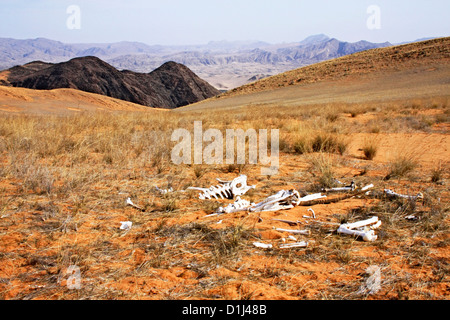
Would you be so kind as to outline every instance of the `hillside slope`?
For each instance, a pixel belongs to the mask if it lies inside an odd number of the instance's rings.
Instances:
[[[19,113],[28,114],[67,114],[83,112],[88,112],[107,111],[114,112],[118,111],[133,112],[167,112],[163,109],[155,109],[113,98],[91,93],[84,92],[79,90],[71,89],[37,90],[22,88],[0,86],[0,113],[15,114]]]
[[[23,66],[14,67],[6,71],[1,84],[32,89],[47,90],[62,88],[70,88],[103,95],[150,107],[165,108],[175,108],[200,101],[216,95],[220,92],[197,76],[185,66],[169,61],[153,72],[146,74],[129,71],[120,71],[96,57],[84,57],[57,64],[50,64],[37,61]]]
[[[386,48],[375,49],[331,60],[286,72],[278,75],[262,79],[227,92],[215,98],[183,108],[185,110],[216,108],[243,107],[258,104],[300,105],[318,103],[330,103],[334,102],[357,103],[389,99],[394,100],[398,99],[433,96],[448,96],[450,89],[450,38],[442,38],[422,42]]]

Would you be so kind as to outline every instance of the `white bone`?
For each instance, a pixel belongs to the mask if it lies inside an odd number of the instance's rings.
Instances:
[[[337,231],[337,232],[341,234],[346,234],[355,236],[360,237],[365,241],[376,241],[377,237],[374,230],[381,226],[381,222],[378,217],[373,217],[366,220],[353,223],[341,224]]]
[[[306,235],[310,235],[310,230],[299,230],[285,229],[277,228],[274,230],[281,232],[285,232],[297,234]]]
[[[368,185],[362,188],[361,191],[366,191],[374,187],[374,186],[375,185],[372,184]]]
[[[313,218],[316,219],[316,216],[314,210],[311,208],[310,208],[307,210],[313,213]]]
[[[131,206],[142,211],[144,211],[144,209],[136,205],[132,202],[130,198],[127,198],[126,203]]]
[[[304,202],[315,200],[317,200],[322,199],[328,197],[325,195],[320,194],[322,193],[318,193],[314,194],[308,195],[299,199],[299,203]]]
[[[256,188],[256,186],[247,186],[247,175],[242,175],[231,181],[224,181],[220,179],[216,179],[219,181],[220,185],[212,186],[208,188],[189,187],[188,189],[202,191],[199,195],[199,199],[203,200],[215,198],[216,199],[220,198],[223,199],[232,199],[236,196],[240,196],[243,195],[253,188]]]
[[[155,186],[156,190],[160,192],[160,193],[164,195],[164,194],[171,193],[173,192],[173,188],[172,187],[168,189],[161,189],[157,186]]]
[[[255,242],[252,244],[256,247],[260,248],[269,249],[273,247],[271,244],[266,244],[258,242]]]
[[[295,248],[299,247],[303,248],[308,246],[309,243],[307,241],[303,241],[301,242],[293,243],[280,245],[279,248],[282,249]]]
[[[357,293],[358,294],[374,294],[378,293],[381,289],[381,271],[380,267],[375,265],[372,265],[367,268],[365,273],[369,275],[370,275],[367,280],[365,284],[361,286]]]
[[[400,194],[388,189],[385,189],[384,192],[385,192],[387,196],[392,197],[408,199],[415,201],[420,200],[422,200],[424,197],[422,193],[418,193],[416,196],[412,196]]]
[[[253,206],[249,209],[251,212],[274,211],[284,210],[291,209],[298,205],[300,197],[298,192],[295,190],[282,190],[277,193],[269,197],[265,200]]]
[[[242,199],[238,196],[237,197],[234,203],[230,204],[226,207],[225,208],[221,207],[219,207],[218,212],[217,210],[216,214],[226,214],[238,212],[243,211],[248,211],[248,210],[254,203],[253,204],[246,200]]]
[[[121,222],[121,225],[120,230],[130,230],[132,226],[132,222],[128,221],[124,222]]]
[[[355,191],[356,189],[356,185],[354,181],[352,181],[352,182],[349,186],[334,188],[324,188],[323,191],[326,192],[342,192]]]

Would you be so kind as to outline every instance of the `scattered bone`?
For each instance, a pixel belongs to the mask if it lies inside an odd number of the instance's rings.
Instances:
[[[320,197],[321,194],[311,195],[306,197],[318,197],[315,199],[311,199],[305,202],[305,198],[300,199],[302,200],[299,205],[302,206],[311,206],[319,204],[329,204],[338,202],[354,197],[363,193],[365,193],[370,189],[374,187],[373,183],[360,189],[356,189],[356,191],[352,193],[343,194],[343,195],[337,197],[331,198],[327,198],[326,196],[322,196]]]
[[[275,228],[275,230],[281,232],[285,232],[297,234],[306,235],[310,235],[310,230],[297,230],[289,229]]]
[[[136,205],[132,202],[130,198],[127,198],[126,203],[131,206],[141,211],[145,211],[144,209]]]
[[[132,226],[132,222],[128,221],[124,222],[120,222],[121,224],[120,230],[130,230]]]
[[[220,185],[213,186],[209,188],[190,187],[187,189],[202,191],[199,195],[199,199],[203,200],[215,198],[216,199],[234,199],[235,196],[239,196],[243,195],[253,188],[256,188],[256,186],[247,186],[247,175],[242,175],[231,181],[224,181],[220,179],[216,179],[219,181]]]
[[[291,209],[298,205],[300,200],[300,194],[295,190],[281,190],[276,194],[269,197],[265,200],[253,206],[248,210],[251,212],[275,211]]]
[[[284,244],[279,246],[280,249],[299,248],[303,248],[307,247],[309,243],[306,241],[301,241],[303,242],[298,242],[294,243]]]
[[[365,241],[376,241],[377,237],[374,230],[380,227],[381,223],[378,217],[374,217],[366,220],[353,223],[341,224],[337,231],[339,233],[351,235],[355,236],[360,237]]]
[[[168,193],[172,193],[174,191],[172,187],[171,187],[168,189],[161,189],[157,186],[155,186],[156,189],[159,193],[163,195]]]
[[[358,294],[374,294],[378,293],[381,289],[381,270],[379,266],[375,265],[370,265],[366,270],[366,274],[370,275],[367,279],[364,285],[361,286],[357,293]]]
[[[310,201],[323,199],[327,197],[326,195],[322,195],[321,193],[318,193],[314,194],[308,195],[299,199],[299,200],[300,203],[304,202],[308,202]]]
[[[425,199],[422,193],[419,193],[415,196],[406,195],[400,194],[388,189],[383,190],[388,197],[398,198],[402,198],[411,200],[416,201]]]
[[[253,244],[255,247],[267,249],[271,249],[273,246],[271,244],[267,244],[258,242],[254,242]]]
[[[352,192],[356,190],[356,185],[354,181],[352,181],[352,182],[349,186],[333,188],[325,188],[321,190],[324,192]]]

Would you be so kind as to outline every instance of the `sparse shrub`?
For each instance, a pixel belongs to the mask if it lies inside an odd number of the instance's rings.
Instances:
[[[348,143],[342,139],[341,140],[338,136],[327,133],[318,133],[313,139],[311,143],[311,150],[314,152],[338,153],[342,155],[347,151]]]
[[[378,145],[373,141],[366,141],[365,144],[362,149],[365,157],[368,160],[373,160],[377,153],[378,147]]]
[[[385,180],[388,180],[392,178],[399,178],[403,177],[415,169],[418,165],[417,161],[411,157],[407,155],[403,155],[398,158],[390,162],[390,170],[388,174],[385,178]]]
[[[438,167],[432,170],[431,175],[431,180],[433,183],[437,183],[442,180],[442,170],[441,166]]]
[[[172,212],[178,209],[179,209],[179,207],[178,200],[172,195],[166,195],[163,200],[161,210],[165,212]]]
[[[321,154],[310,159],[311,167],[312,171],[318,172],[317,181],[316,181],[320,188],[330,188],[336,185],[333,167],[331,159],[324,154]]]
[[[311,146],[309,141],[304,137],[297,137],[299,138],[295,139],[292,145],[293,152],[298,154],[302,154],[307,153],[311,151]]]

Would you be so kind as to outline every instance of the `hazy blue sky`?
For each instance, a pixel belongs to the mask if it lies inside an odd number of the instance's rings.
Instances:
[[[138,41],[150,44],[203,44],[210,41],[229,40],[258,40],[274,43],[299,41],[310,35],[322,33],[346,41],[368,40],[374,42],[388,41],[395,43],[426,37],[441,36],[450,36],[450,0],[440,0],[419,1],[411,0],[350,0],[346,1],[324,0],[175,0],[153,1],[131,0],[0,0],[0,37],[24,39],[43,37],[70,43],[133,41]],[[71,15],[66,12],[70,4],[80,7],[80,29],[69,29],[66,24]],[[380,29],[371,29],[367,28],[367,21],[372,15],[366,11],[371,4],[380,7]]]

